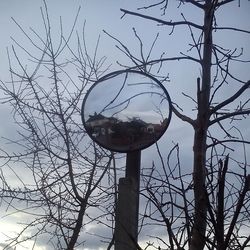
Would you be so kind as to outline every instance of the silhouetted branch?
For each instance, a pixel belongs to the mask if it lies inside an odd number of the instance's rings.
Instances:
[[[192,22],[188,22],[184,21],[174,22],[170,21],[170,22],[150,16],[146,15],[131,11],[123,9],[119,9],[124,13],[123,17],[127,14],[137,16],[145,19],[154,21],[160,24],[175,27],[173,26],[185,25],[189,25],[198,29],[202,30],[203,28],[203,27]]]

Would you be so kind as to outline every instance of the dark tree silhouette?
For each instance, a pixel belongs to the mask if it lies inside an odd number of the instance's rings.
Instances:
[[[1,166],[0,187],[1,205],[6,208],[6,216],[18,212],[25,220],[19,219],[23,226],[16,236],[10,236],[5,248],[18,246],[27,241],[34,240],[34,249],[42,236],[47,238],[47,246],[56,249],[75,249],[78,245],[82,245],[86,238],[82,233],[84,226],[105,215],[101,212],[103,205],[112,203],[113,195],[108,190],[112,184],[106,185],[110,171],[114,158],[112,153],[105,152],[89,140],[81,122],[80,111],[83,97],[86,90],[107,68],[104,67],[105,57],[98,59],[97,50],[99,44],[98,40],[93,55],[88,52],[86,45],[84,30],[82,34],[73,35],[80,9],[78,11],[71,29],[66,36],[61,21],[60,25],[61,29],[58,37],[53,34],[46,2],[41,10],[45,36],[33,29],[28,33],[13,19],[30,45],[32,45],[35,52],[31,53],[29,44],[24,45],[13,39],[15,45],[8,51],[10,75],[10,81],[0,82],[1,102],[12,107],[14,121],[19,133],[13,139],[5,138],[5,142],[12,144],[8,151],[2,143],[0,152]],[[30,61],[29,66],[22,63],[27,56]],[[78,46],[70,46],[73,37]],[[11,170],[15,178],[8,177]],[[96,215],[90,215],[94,208]]]
[[[220,26],[222,22],[218,22],[221,11],[231,5],[238,7],[236,1],[240,5],[241,1],[224,0],[180,1],[171,2],[164,0],[139,8],[135,11],[121,8],[122,18],[144,19],[145,23],[153,22],[162,27],[162,31],[169,30],[168,42],[173,36],[173,41],[168,43],[166,50],[159,58],[154,58],[153,51],[159,39],[158,33],[151,46],[139,36],[139,31],[133,28],[134,37],[138,44],[138,51],[128,46],[126,42],[105,31],[105,33],[117,43],[117,48],[130,60],[131,64],[118,63],[121,67],[130,68],[135,68],[153,75],[163,82],[170,80],[166,65],[173,64],[178,68],[178,64],[196,64],[200,72],[196,80],[196,92],[192,94],[182,94],[193,102],[195,106],[196,116],[186,115],[180,107],[182,105],[173,101],[173,110],[176,117],[192,126],[194,132],[193,147],[193,172],[189,174],[182,169],[179,154],[179,147],[177,143],[167,157],[167,164],[164,159],[166,152],[158,148],[159,155],[161,160],[161,166],[153,166],[151,170],[143,170],[144,188],[142,195],[146,200],[147,204],[142,220],[142,227],[149,225],[166,226],[167,241],[160,237],[155,237],[168,249],[189,249],[193,250],[210,249],[243,249],[249,246],[249,204],[249,163],[246,148],[249,143],[249,138],[241,126],[241,122],[249,118],[250,109],[249,104],[249,91],[250,81],[243,76],[239,76],[233,67],[241,64],[244,68],[250,62],[241,48],[228,48],[216,42],[219,32],[227,32],[228,40],[232,35],[243,34],[249,37],[250,31],[240,27],[234,27]],[[188,51],[172,57],[166,56],[171,49],[171,45],[175,46],[175,32],[180,27],[185,27],[189,32],[189,37],[183,37],[183,48],[189,46]],[[169,20],[168,15],[174,3],[180,10],[181,20]],[[196,23],[186,17],[190,7],[194,8],[199,16],[203,14],[203,19]],[[242,147],[243,158],[237,159],[227,154],[236,147]],[[221,91],[231,88],[232,85],[235,90],[223,100],[220,96]],[[148,243],[148,247],[152,246],[160,249],[160,245]],[[160,12],[160,18],[155,16],[157,7]],[[175,152],[177,155],[174,166],[173,158]],[[249,7],[249,3],[243,2],[245,6]],[[192,183],[189,177],[192,173]],[[236,10],[241,11],[242,7]],[[150,14],[151,9],[154,14]]]

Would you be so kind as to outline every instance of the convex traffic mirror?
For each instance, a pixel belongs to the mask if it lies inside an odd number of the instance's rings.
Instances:
[[[147,74],[138,71],[128,70],[112,72],[98,80],[88,91],[83,101],[82,110],[82,118],[85,129],[91,138],[97,143],[103,147],[112,151],[121,152],[129,152],[146,148],[153,144],[163,135],[169,124],[171,117],[171,103],[170,98],[166,90],[160,82],[155,78]]]

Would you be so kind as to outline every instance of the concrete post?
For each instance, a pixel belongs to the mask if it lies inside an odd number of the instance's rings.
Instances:
[[[119,180],[118,193],[118,203],[116,207],[116,214],[115,237],[115,250],[137,250],[138,222],[139,200],[139,191],[140,169],[140,158],[141,152],[138,151],[127,154],[126,171],[126,177]]]

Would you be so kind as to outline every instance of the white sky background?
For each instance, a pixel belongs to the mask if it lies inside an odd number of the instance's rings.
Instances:
[[[154,52],[154,59],[164,51],[170,56],[176,56],[181,51],[186,52],[188,48],[188,43],[183,28],[176,28],[174,41],[168,36],[170,29],[165,29],[161,27],[156,27],[155,23],[137,18],[127,16],[120,20],[122,14],[119,9],[123,8],[136,11],[136,6],[143,6],[144,1],[127,0],[129,1],[119,0],[47,0],[51,20],[55,27],[59,27],[59,16],[62,16],[63,23],[66,31],[71,27],[78,8],[81,4],[81,10],[78,22],[79,30],[82,26],[85,19],[86,21],[86,32],[87,46],[93,50],[99,34],[101,34],[101,41],[99,51],[100,56],[107,56],[109,62],[113,65],[112,70],[121,69],[115,63],[117,59],[125,63],[126,59],[122,55],[115,47],[113,41],[102,32],[103,29],[118,38],[139,54],[139,47],[133,35],[132,27],[135,27],[138,32],[146,42],[145,47],[149,47],[153,41],[157,32],[161,30],[159,43]],[[16,21],[26,29],[32,27],[38,31],[41,30],[41,25],[42,21],[39,7],[43,5],[41,0],[0,0],[0,80],[9,80],[6,47],[11,46],[12,42],[9,36],[13,36],[17,41],[26,43],[23,36],[20,31],[11,19],[13,16]],[[192,94],[196,85],[196,79],[199,75],[199,68],[195,67],[190,63],[184,62],[180,62],[177,67],[169,64],[165,67],[165,72],[170,74],[171,83],[166,85],[172,99],[176,102],[190,115],[190,110],[193,105],[188,99],[184,98],[181,93]],[[174,118],[168,130],[159,143],[164,150],[171,147],[172,141],[180,143],[180,148],[182,156],[187,168],[191,168],[192,164],[191,158],[192,154],[192,142],[193,136],[191,128],[180,122]],[[233,3],[218,17],[217,22],[225,22],[226,26],[232,26],[236,27],[241,25],[241,28],[250,30],[250,1],[244,0],[241,2],[242,8],[237,8],[238,0]],[[246,49],[244,58],[250,59],[250,37],[237,33],[223,32],[221,36],[219,32],[214,35],[219,44],[241,47]],[[1,121],[0,130],[0,136],[8,137],[13,135],[15,128],[12,121],[10,111],[7,106],[0,104]],[[15,215],[4,218],[0,217],[0,247],[5,237],[3,233],[8,234],[18,228],[15,222]],[[155,152],[155,147],[153,146],[142,152],[142,164],[149,167],[153,160],[152,156]],[[249,65],[245,67],[235,65],[234,70],[245,80],[250,80],[250,72]],[[187,18],[192,20],[197,19],[201,22],[200,15],[195,8],[188,10],[183,11]],[[175,8],[165,17],[171,20],[182,20]],[[232,89],[221,92],[221,98],[225,99]],[[244,123],[246,134],[250,137],[249,127],[248,123]],[[155,13],[156,17],[159,17],[158,7]],[[194,111],[191,116],[195,115]],[[42,249],[46,249],[45,245]]]

